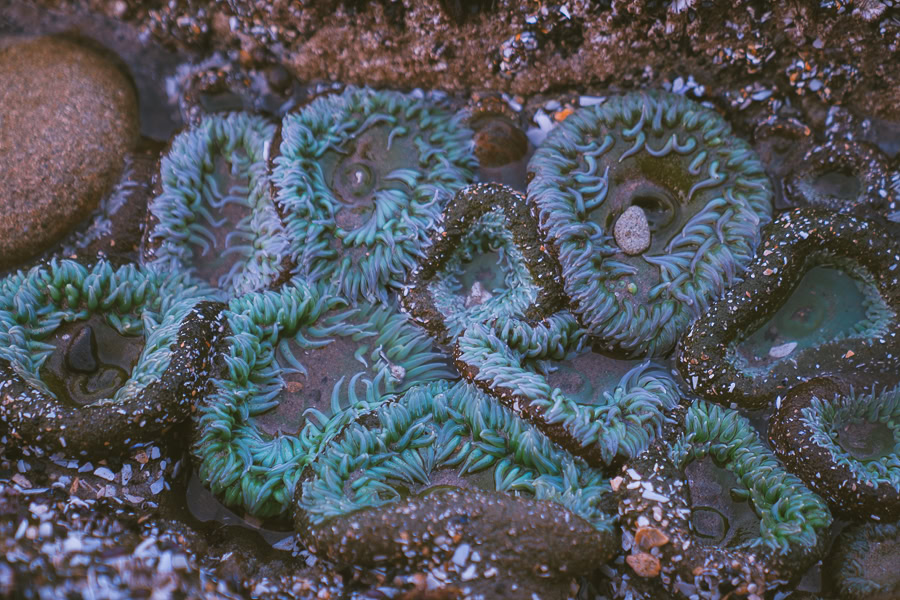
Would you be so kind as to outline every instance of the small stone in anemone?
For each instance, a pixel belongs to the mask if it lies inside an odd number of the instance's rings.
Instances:
[[[0,419],[6,423],[11,437],[24,445],[71,456],[103,457],[154,440],[190,417],[195,398],[211,375],[213,353],[217,351],[222,324],[218,319],[220,305],[206,301],[212,291],[183,274],[165,275],[129,264],[116,268],[102,259],[89,267],[68,259],[32,268],[0,280],[0,379],[2,390]]]
[[[430,101],[395,92],[349,88],[342,93],[318,98],[296,114],[289,114],[283,121],[280,154],[276,159],[273,180],[291,244],[290,254],[299,274],[312,282],[330,281],[347,300],[387,300],[389,288],[400,288],[422,254],[441,209],[458,189],[472,180],[477,165],[472,146],[472,132],[461,125],[460,119]]]
[[[578,109],[553,130],[529,162],[528,198],[547,242],[553,246],[561,264],[564,287],[572,302],[572,309],[600,348],[631,357],[667,355],[691,320],[736,279],[753,254],[759,238],[759,227],[771,219],[772,190],[759,159],[720,116],[681,96],[649,91],[615,97],[601,104]],[[621,215],[633,207],[642,211],[650,229],[649,244],[644,248],[645,232],[639,232],[640,243],[628,241]]]
[[[650,227],[644,212],[640,207],[632,205],[625,210],[616,221],[614,228],[614,238],[621,250],[628,255],[639,255],[650,247],[651,239]]]
[[[469,384],[440,381],[410,389],[403,397],[380,407],[372,414],[348,424],[307,469],[295,492],[294,524],[304,545],[332,560],[369,566],[389,565],[414,571],[425,570],[435,557],[440,557],[449,577],[483,589],[499,574],[520,584],[536,575],[540,578],[571,575],[591,570],[614,554],[618,545],[612,517],[600,507],[610,488],[602,474],[554,445],[542,434]],[[447,535],[434,535],[436,528]]]
[[[280,290],[249,294],[231,300],[225,314],[231,332],[226,341],[225,372],[212,383],[213,390],[202,399],[193,447],[200,479],[226,506],[238,507],[259,518],[284,516],[299,473],[346,424],[414,385],[453,375],[448,360],[434,350],[432,340],[393,305],[377,305],[361,302],[349,309],[345,300],[326,292],[323,287],[297,279]]]
[[[900,267],[900,245],[894,235],[874,221],[820,209],[804,208],[785,213],[764,229],[764,241],[742,280],[712,304],[707,312],[695,321],[680,343],[676,366],[691,389],[711,401],[724,404],[735,403],[746,408],[765,408],[785,389],[816,376],[836,377],[862,392],[897,384],[900,361],[900,280],[889,275]],[[770,350],[796,341],[797,345],[788,355]]]

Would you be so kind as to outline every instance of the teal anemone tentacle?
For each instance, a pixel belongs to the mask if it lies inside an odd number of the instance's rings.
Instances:
[[[552,439],[574,454],[581,456],[594,465],[609,465],[639,455],[661,431],[669,413],[680,401],[681,395],[676,383],[662,366],[647,362],[630,363],[603,358],[575,347],[564,358],[572,361],[583,355],[595,356],[607,362],[603,365],[591,364],[586,371],[597,372],[619,368],[622,372],[610,381],[594,385],[577,369],[572,369],[580,384],[563,390],[551,383],[552,372],[564,366],[560,363],[537,361],[529,357],[529,347],[519,350],[512,347],[487,326],[476,324],[467,329],[457,342],[455,352],[457,367],[465,377],[531,422]]]
[[[291,256],[299,274],[313,282],[332,281],[341,295],[350,300],[387,300],[387,288],[400,288],[428,244],[429,233],[444,206],[457,190],[473,179],[476,166],[471,132],[461,124],[461,116],[455,116],[427,100],[396,92],[349,88],[342,93],[318,98],[298,113],[284,117],[280,155],[275,160],[273,180],[291,244]]]
[[[424,327],[444,343],[456,339],[469,324],[512,319],[539,320],[564,308],[565,299],[560,282],[558,263],[541,242],[536,223],[526,208],[524,196],[501,184],[474,184],[461,189],[444,210],[441,226],[432,235],[431,244],[411,276],[402,296],[403,307]]]
[[[132,264],[116,267],[102,259],[89,266],[72,260],[55,260],[9,276],[0,282],[0,419],[8,425],[10,437],[24,444],[71,456],[106,457],[116,451],[157,439],[176,424],[187,421],[197,396],[212,375],[211,361],[224,328],[219,316],[220,304],[209,302],[214,290],[182,273],[164,275]],[[121,350],[129,358],[124,362],[113,354]]]
[[[782,466],[772,451],[762,442],[750,422],[736,411],[699,400],[676,409],[676,424],[667,424],[665,434],[643,455],[630,461],[610,483],[618,496],[623,528],[635,541],[625,561],[639,573],[649,555],[655,559],[663,586],[678,598],[716,600],[731,596],[737,590],[751,590],[761,597],[783,585],[815,563],[824,553],[832,517],[825,502]],[[738,513],[718,518],[725,525],[719,539],[703,538],[710,534],[698,527],[704,515],[723,514],[703,504],[704,500],[742,505],[755,524],[737,528]],[[713,478],[715,493],[711,499],[702,487],[706,478]]]
[[[751,259],[759,239],[759,228],[771,219],[772,189],[761,164],[749,146],[732,133],[729,125],[715,113],[681,96],[655,92],[639,92],[611,98],[604,103],[577,110],[551,133],[529,162],[528,198],[547,242],[554,248],[561,264],[564,287],[572,302],[572,309],[593,337],[596,347],[633,357],[666,355],[692,319],[703,313],[711,301],[734,282]]]
[[[411,513],[428,504],[434,494],[447,494],[440,514],[455,514],[462,507],[470,519],[460,522],[459,536],[485,558],[484,570],[510,560],[527,573],[533,558],[511,551],[507,542],[534,526],[550,528],[545,535],[569,538],[574,530],[559,526],[563,521],[582,531],[578,546],[571,546],[553,560],[578,563],[592,569],[613,555],[619,546],[614,517],[603,510],[604,499],[609,495],[608,480],[583,462],[558,448],[538,430],[466,382],[439,381],[409,389],[403,397],[379,407],[365,422],[357,421],[348,425],[309,466],[295,494],[294,521],[304,543],[332,559],[362,564],[416,563],[442,551],[440,539],[411,533],[437,517],[427,513],[421,521]],[[567,515],[555,525],[541,521],[540,513]],[[523,514],[516,499],[537,500],[528,506],[539,511]],[[503,524],[484,518],[498,504]],[[570,554],[583,552],[591,548],[591,563],[586,563]],[[344,530],[357,532],[351,545],[343,542]],[[408,536],[395,536],[394,521]]]
[[[224,298],[266,288],[279,278],[287,256],[288,244],[284,229],[274,204],[267,174],[267,163],[276,127],[265,118],[243,113],[205,116],[199,124],[176,136],[160,165],[160,193],[147,206],[152,220],[144,241],[144,262],[162,272],[170,270],[190,270],[223,291]]]
[[[348,309],[346,301],[328,292],[325,286],[296,279],[278,291],[251,293],[232,300],[225,315],[231,329],[223,376],[215,381],[215,389],[201,404],[193,451],[199,462],[199,477],[227,506],[239,507],[258,517],[284,516],[300,472],[344,426],[414,385],[453,375],[447,360],[433,350],[431,340],[392,305],[360,304]]]

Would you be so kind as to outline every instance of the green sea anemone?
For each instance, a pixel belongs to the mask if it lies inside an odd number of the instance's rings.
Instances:
[[[304,544],[332,560],[372,566],[396,562],[423,571],[446,563],[449,575],[466,581],[491,577],[499,572],[521,576],[558,577],[592,569],[612,556],[619,546],[614,517],[603,511],[602,504],[610,489],[603,475],[552,444],[543,434],[470,384],[441,381],[410,389],[402,398],[379,407],[373,415],[349,424],[308,467],[308,472],[296,491],[295,525]],[[535,556],[533,544],[539,540],[542,551]],[[461,548],[467,548],[464,560],[457,560]]]
[[[709,400],[723,404],[734,403],[749,408],[762,408],[791,387],[814,376],[836,376],[854,385],[859,392],[897,383],[900,360],[900,243],[892,234],[874,222],[818,209],[804,208],[785,213],[765,229],[763,243],[741,282],[729,290],[695,321],[681,342],[677,360],[679,370],[692,389]]]
[[[870,524],[850,526],[838,536],[823,571],[834,592],[841,600],[894,600],[900,593],[900,580],[896,566],[896,558],[900,549],[900,528],[897,523]]]
[[[561,362],[541,361],[528,357],[528,351],[514,349],[487,326],[474,324],[457,340],[456,353],[457,366],[463,375],[537,427],[549,437],[574,454],[581,456],[593,465],[608,465],[639,455],[659,433],[668,413],[677,405],[681,397],[678,387],[664,367],[648,362],[615,360],[577,347],[571,349]]]
[[[262,289],[272,284],[281,274],[287,254],[287,239],[272,199],[266,171],[270,148],[277,127],[264,118],[243,113],[205,116],[198,125],[176,136],[160,165],[160,194],[149,203],[150,224],[144,240],[144,261],[161,271],[191,271],[199,278],[223,290],[228,297]]]
[[[51,453],[59,451],[68,456],[106,457],[140,443],[154,441],[173,426],[188,419],[194,403],[211,376],[211,359],[222,335],[219,304],[205,301],[212,289],[196,283],[186,273],[168,276],[130,264],[117,268],[102,260],[90,266],[71,260],[54,261],[0,280],[0,416],[13,440]]]
[[[403,307],[423,326],[439,339],[449,341],[457,338],[469,324],[514,318],[541,319],[560,310],[566,302],[559,281],[559,265],[545,249],[540,239],[536,224],[526,208],[524,196],[501,184],[475,184],[461,189],[444,210],[442,225],[432,236],[432,242],[413,274],[402,296]]]
[[[666,590],[682,598],[719,599],[752,593],[760,597],[806,570],[822,556],[832,518],[823,500],[806,488],[801,480],[788,473],[760,439],[748,420],[735,411],[699,400],[678,411],[680,423],[641,456],[628,462],[611,484],[619,499],[619,512],[624,530],[623,538],[631,542],[626,561],[639,576],[659,579]]]
[[[892,194],[887,159],[878,148],[862,142],[833,139],[824,144],[813,147],[804,156],[798,167],[785,181],[785,194],[795,206],[814,206],[842,212],[856,212],[860,214],[882,213],[889,203]]]
[[[666,355],[692,319],[704,312],[710,302],[735,281],[752,258],[759,237],[759,228],[771,219],[772,189],[762,165],[751,148],[733,134],[729,125],[716,113],[678,95],[645,92],[614,97],[601,104],[577,110],[552,132],[530,160],[528,196],[547,240],[559,256],[565,288],[573,309],[600,347],[632,357]]]
[[[421,98],[396,92],[349,88],[341,94],[318,98],[298,113],[284,117],[281,146],[273,177],[291,245],[291,255],[301,274],[313,282],[335,281],[340,294],[352,301],[386,299],[388,287],[400,288],[427,246],[429,234],[443,207],[456,191],[473,179],[476,166],[472,145],[472,133],[460,124],[460,118]]]
[[[287,510],[299,472],[345,424],[415,384],[453,375],[447,360],[432,350],[432,341],[393,306],[363,304],[347,309],[345,301],[323,292],[322,288],[297,279],[279,292],[252,293],[232,300],[225,315],[230,328],[225,376],[215,381],[215,389],[201,404],[194,453],[199,462],[199,477],[227,506],[240,507],[258,517],[280,516]]]
[[[808,486],[825,499],[834,512],[850,520],[870,519],[892,521],[900,518],[900,388],[869,394],[848,393],[830,379],[816,378],[792,388],[771,418],[768,435],[773,448],[787,468],[804,480]]]

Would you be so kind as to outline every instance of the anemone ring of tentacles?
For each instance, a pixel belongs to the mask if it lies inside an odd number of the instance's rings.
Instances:
[[[565,289],[572,302],[572,308],[601,347],[633,357],[666,355],[690,321],[737,278],[751,259],[759,239],[759,227],[771,220],[772,188],[761,163],[749,145],[735,136],[727,122],[714,112],[680,96],[658,92],[642,92],[613,97],[601,104],[576,110],[548,136],[529,162],[528,198],[546,238],[560,258]]]

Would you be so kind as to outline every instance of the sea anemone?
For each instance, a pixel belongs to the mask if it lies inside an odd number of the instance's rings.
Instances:
[[[890,176],[887,159],[878,148],[863,142],[833,139],[824,144],[813,147],[804,155],[802,161],[785,181],[786,196],[794,206],[814,206],[842,212],[855,212],[860,215],[885,213],[885,209],[892,201],[893,192],[890,186]]]
[[[347,310],[345,301],[324,292],[322,288],[297,279],[280,291],[249,294],[231,301],[225,315],[230,328],[225,376],[215,381],[215,389],[201,404],[194,453],[199,461],[199,477],[227,506],[240,507],[258,517],[280,516],[287,510],[299,472],[345,424],[415,384],[453,375],[448,361],[432,350],[432,341],[393,306],[361,304]]]
[[[633,543],[625,560],[640,577],[658,578],[669,592],[685,598],[717,599],[750,593],[764,598],[765,593],[804,571],[821,557],[832,518],[825,503],[796,477],[786,472],[775,456],[759,438],[749,421],[737,412],[698,400],[678,412],[681,423],[640,457],[630,460],[611,484],[619,499],[619,512],[625,533]]]
[[[529,163],[528,197],[546,238],[559,255],[566,292],[572,300],[572,308],[601,347],[630,357],[667,355],[689,322],[737,278],[752,257],[759,238],[759,227],[770,220],[772,190],[758,157],[719,115],[679,95],[645,92],[611,98],[607,102],[577,110],[549,135]]]
[[[463,375],[533,424],[545,434],[572,453],[583,457],[593,465],[608,465],[639,455],[659,433],[668,413],[677,405],[681,397],[678,386],[663,366],[647,362],[618,360],[573,347],[561,363],[530,359],[525,351],[514,349],[487,326],[474,324],[457,340],[456,353],[457,366]]]
[[[838,598],[845,600],[892,600],[897,598],[900,593],[900,580],[897,575],[896,557],[900,551],[900,528],[897,523],[869,524],[850,526],[837,537],[831,554],[827,560],[823,572]]]
[[[173,426],[188,419],[197,395],[203,391],[211,373],[211,359],[219,344],[222,330],[219,304],[205,301],[211,290],[182,273],[170,277],[130,264],[116,268],[102,260],[90,266],[71,260],[54,261],[7,277],[0,284],[0,418],[8,427],[9,435],[23,444],[71,456],[105,457],[143,442],[155,441]]]
[[[753,132],[753,146],[759,155],[773,184],[775,210],[782,210],[795,207],[786,196],[784,188],[785,180],[800,167],[802,158],[815,144],[811,128],[797,118],[788,116],[771,115],[757,124]]]
[[[371,566],[396,562],[420,571],[445,564],[451,577],[489,579],[499,571],[515,581],[528,576],[555,577],[589,571],[612,556],[619,546],[614,517],[600,507],[609,490],[607,479],[580,460],[557,448],[539,431],[467,383],[442,381],[410,389],[401,399],[382,406],[364,421],[352,422],[317,458],[296,491],[295,525],[304,544],[332,560]],[[536,555],[528,540],[540,540],[542,551]]]
[[[897,382],[900,353],[900,244],[890,232],[871,221],[808,207],[783,214],[764,231],[764,242],[741,282],[725,293],[693,324],[681,342],[677,360],[679,370],[692,389],[709,400],[722,404],[735,403],[746,408],[761,408],[794,385],[815,376],[835,376],[855,385],[858,390],[871,389],[875,383],[888,386]]]
[[[388,287],[400,288],[427,245],[429,233],[442,208],[458,189],[473,179],[476,162],[473,152],[471,131],[460,125],[460,118],[424,99],[395,92],[350,88],[340,94],[321,97],[283,120],[281,154],[276,158],[273,179],[291,243],[291,255],[301,275],[311,281],[334,280],[341,295],[350,300],[386,300]]]
[[[566,303],[560,283],[558,264],[541,243],[536,224],[526,208],[524,196],[501,184],[475,184],[461,189],[445,209],[442,226],[432,234],[432,242],[413,274],[402,296],[403,306],[419,323],[444,342],[456,339],[469,324],[514,318],[541,319],[560,310]]]
[[[160,166],[160,193],[148,205],[150,223],[144,241],[144,262],[161,272],[190,270],[199,278],[223,290],[226,298],[265,288],[277,280],[284,268],[288,250],[284,229],[274,205],[266,172],[270,148],[277,127],[264,118],[242,113],[205,116],[198,125],[176,136]]]
[[[816,378],[791,389],[771,418],[768,434],[773,449],[790,471],[798,475],[813,490],[824,498],[834,512],[850,520],[868,519],[894,521],[900,516],[900,388],[869,394],[847,393],[831,380]]]

